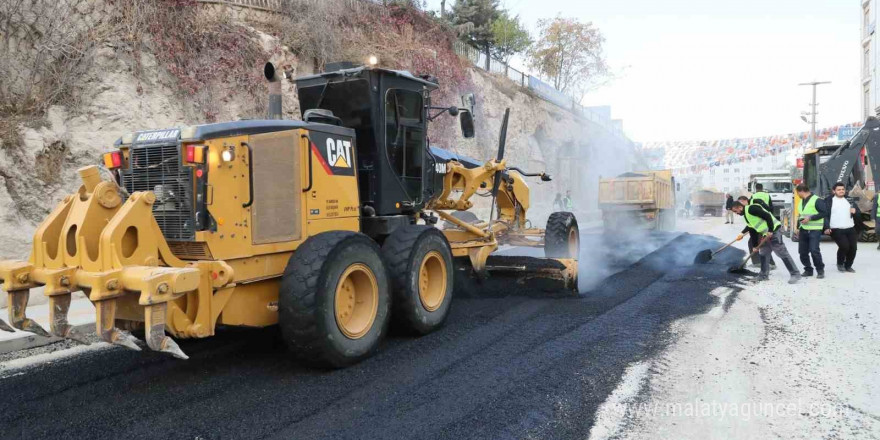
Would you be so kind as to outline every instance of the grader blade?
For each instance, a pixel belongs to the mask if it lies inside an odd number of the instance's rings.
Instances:
[[[15,331],[13,327],[9,326],[6,322],[1,319],[0,320],[0,330],[6,331],[9,332],[13,332]]]
[[[457,270],[456,291],[468,296],[494,297],[516,295],[543,297],[574,297],[578,295],[577,284],[577,259],[557,259],[522,256],[492,255],[487,259],[484,273],[480,274],[464,261],[456,265]]]

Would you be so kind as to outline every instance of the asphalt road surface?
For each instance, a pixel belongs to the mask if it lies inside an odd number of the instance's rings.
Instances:
[[[714,238],[684,234],[656,240],[666,244],[650,253],[621,244],[601,255],[617,255],[581,264],[580,272],[599,271],[610,276],[591,283],[580,298],[544,299],[514,294],[504,298],[457,298],[445,328],[420,339],[392,334],[377,356],[347,369],[332,371],[310,370],[289,357],[276,329],[223,331],[214,338],[180,342],[190,359],[184,362],[147,351],[140,353],[119,349],[92,351],[21,370],[0,372],[0,424],[4,439],[113,438],[235,439],[252,438],[314,439],[407,438],[485,439],[490,438],[588,438],[598,408],[614,389],[629,364],[649,357],[670,344],[669,323],[679,318],[705,312],[719,301],[708,292],[720,286],[736,286],[738,278],[727,273],[727,266],[742,255],[741,251],[726,253],[708,265],[692,266],[693,257],[698,250],[720,246]]]

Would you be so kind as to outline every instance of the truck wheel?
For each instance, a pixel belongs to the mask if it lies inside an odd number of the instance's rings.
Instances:
[[[878,237],[873,229],[869,230],[865,228],[860,234],[858,241],[863,242],[874,242],[878,241]]]
[[[567,212],[553,212],[548,219],[545,232],[544,243],[545,256],[549,258],[572,258],[577,259],[579,254],[579,228],[574,214]]]
[[[447,239],[439,230],[430,226],[412,225],[397,229],[386,239],[382,247],[382,255],[387,264],[391,280],[393,300],[393,310],[392,315],[394,322],[406,331],[422,335],[427,334],[442,326],[448,315],[453,295],[453,268],[452,255]]]
[[[388,276],[377,244],[366,235],[347,231],[332,231],[309,237],[292,255],[282,277],[279,294],[279,322],[284,340],[297,357],[310,364],[322,367],[338,368],[358,362],[373,353],[386,333],[390,306]]]

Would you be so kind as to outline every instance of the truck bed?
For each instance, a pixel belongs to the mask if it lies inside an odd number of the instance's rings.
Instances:
[[[649,172],[627,173],[618,177],[600,179],[599,188],[599,205],[602,210],[637,210],[660,209],[670,209],[674,208],[672,181],[670,171],[651,171]]]

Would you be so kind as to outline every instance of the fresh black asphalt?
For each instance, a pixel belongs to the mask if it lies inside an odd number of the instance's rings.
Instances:
[[[712,238],[683,234],[633,264],[624,258],[620,271],[600,281],[580,298],[546,299],[517,295],[501,298],[457,298],[446,326],[421,339],[392,334],[376,356],[350,368],[334,371],[313,370],[300,365],[288,355],[276,329],[223,331],[213,338],[180,342],[190,359],[182,361],[147,351],[140,353],[119,349],[92,352],[17,372],[0,379],[0,431],[3,439],[81,438],[230,439],[270,438],[289,439],[430,439],[587,438],[597,409],[613,390],[628,365],[651,356],[670,342],[669,324],[675,319],[703,312],[719,304],[709,292],[720,285],[735,286],[738,280],[725,269],[743,253],[735,250],[721,254],[709,265],[692,266],[693,257],[699,250],[721,246]]]

